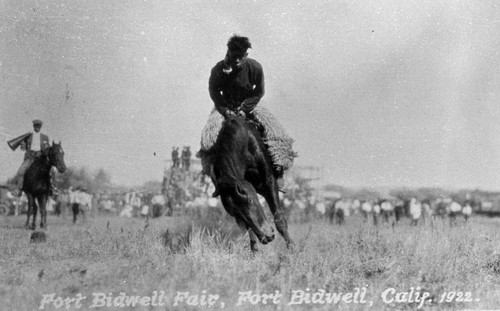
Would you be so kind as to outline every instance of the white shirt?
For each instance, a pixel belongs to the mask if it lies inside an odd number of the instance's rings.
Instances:
[[[450,205],[450,209],[451,211],[457,213],[455,212],[460,212],[462,209],[461,205],[456,202],[452,202]]]
[[[40,132],[33,132],[32,135],[31,150],[34,151],[41,151],[41,143]]]
[[[472,209],[470,205],[468,203],[464,208],[463,206],[462,213],[465,215],[469,215],[469,217],[472,213]]]
[[[144,205],[142,206],[141,215],[148,215],[149,210],[149,206],[148,205]]]
[[[381,207],[382,210],[387,211],[393,211],[394,209],[393,205],[389,202],[387,201],[383,201],[385,202],[382,202],[380,207]]]
[[[412,199],[411,203],[410,204],[410,214],[412,215],[413,219],[419,219],[421,215],[422,211],[422,206],[420,202],[416,202],[418,201]]]
[[[372,210],[372,205],[368,202],[364,202],[361,207],[361,209],[365,212],[371,212]]]
[[[165,199],[163,195],[156,195],[152,198],[151,202],[154,206],[154,204],[164,205],[166,204]]]
[[[69,190],[69,200],[71,204],[74,203],[79,203],[77,202],[78,198],[77,200],[78,195],[78,191],[73,191]]]

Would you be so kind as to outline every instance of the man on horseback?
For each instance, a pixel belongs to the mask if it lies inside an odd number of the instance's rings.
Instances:
[[[229,40],[227,44],[228,49],[225,58],[217,63],[212,69],[209,81],[209,90],[210,96],[215,106],[202,133],[201,148],[199,155],[202,161],[203,172],[208,175],[212,175],[211,163],[203,158],[203,152],[209,149],[214,143],[221,128],[223,119],[238,114],[256,123],[261,133],[273,160],[273,170],[276,177],[281,179],[285,170],[292,166],[293,160],[296,155],[292,150],[293,139],[286,134],[285,130],[269,111],[263,107],[257,106],[265,93],[264,75],[262,65],[254,59],[248,58],[248,49],[252,47],[248,38],[234,34]]]
[[[24,160],[17,172],[16,176],[18,188],[18,196],[22,196],[22,191],[24,179],[25,172],[33,163],[37,159],[45,155],[50,147],[49,137],[45,134],[41,133],[41,130],[43,123],[41,120],[35,119],[33,122],[33,132],[23,135],[23,139],[20,143],[21,150],[25,150]],[[51,179],[52,191],[54,191],[54,183]]]

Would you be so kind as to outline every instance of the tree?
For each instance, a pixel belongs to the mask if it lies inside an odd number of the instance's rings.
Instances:
[[[87,168],[84,167],[82,168],[69,167],[65,173],[59,174],[56,175],[56,179],[58,188],[62,189],[66,189],[70,187],[75,188],[79,187],[88,191],[93,192],[98,188],[95,185],[94,180],[89,173]],[[103,175],[101,174],[100,178],[103,178]]]
[[[111,185],[111,178],[110,174],[103,169],[102,168],[97,171],[97,172],[93,179],[93,191],[105,191],[109,189]]]

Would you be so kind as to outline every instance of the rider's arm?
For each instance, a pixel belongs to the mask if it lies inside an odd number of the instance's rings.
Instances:
[[[209,80],[209,93],[211,98],[214,103],[215,107],[220,114],[224,115],[228,109],[224,99],[221,93],[220,84],[220,74],[223,70],[216,65],[212,70]]]
[[[31,137],[31,135],[24,138],[24,139],[20,144],[20,148],[22,151],[26,151],[28,148],[28,141]]]
[[[247,98],[243,103],[241,107],[241,110],[246,113],[250,113],[257,105],[262,97],[264,96],[265,92],[265,86],[263,70],[261,65],[257,63],[254,68],[253,73],[252,79],[254,84],[254,88],[251,97]]]

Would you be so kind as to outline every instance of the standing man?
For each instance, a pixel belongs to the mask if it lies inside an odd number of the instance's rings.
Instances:
[[[189,146],[185,146],[182,152],[182,162],[183,170],[188,171],[189,171],[190,166],[190,162],[192,154]]]
[[[173,162],[172,166],[175,167],[179,167],[179,152],[177,147],[173,147],[172,150],[171,157],[172,155],[172,162]]]
[[[24,160],[17,172],[16,177],[18,184],[18,191],[17,195],[21,197],[23,185],[24,179],[24,175],[26,171],[36,159],[40,157],[45,154],[50,147],[49,138],[46,134],[41,133],[41,129],[43,124],[42,120],[36,119],[33,122],[33,132],[22,135],[24,137],[20,143],[21,150],[25,150]],[[52,180],[50,184],[53,184]]]
[[[71,186],[68,190],[69,194],[69,198],[73,214],[73,223],[76,223],[78,214],[79,214],[81,210],[82,212],[84,211],[80,209],[80,202],[81,204],[80,197],[80,187],[77,187],[74,192]]]

